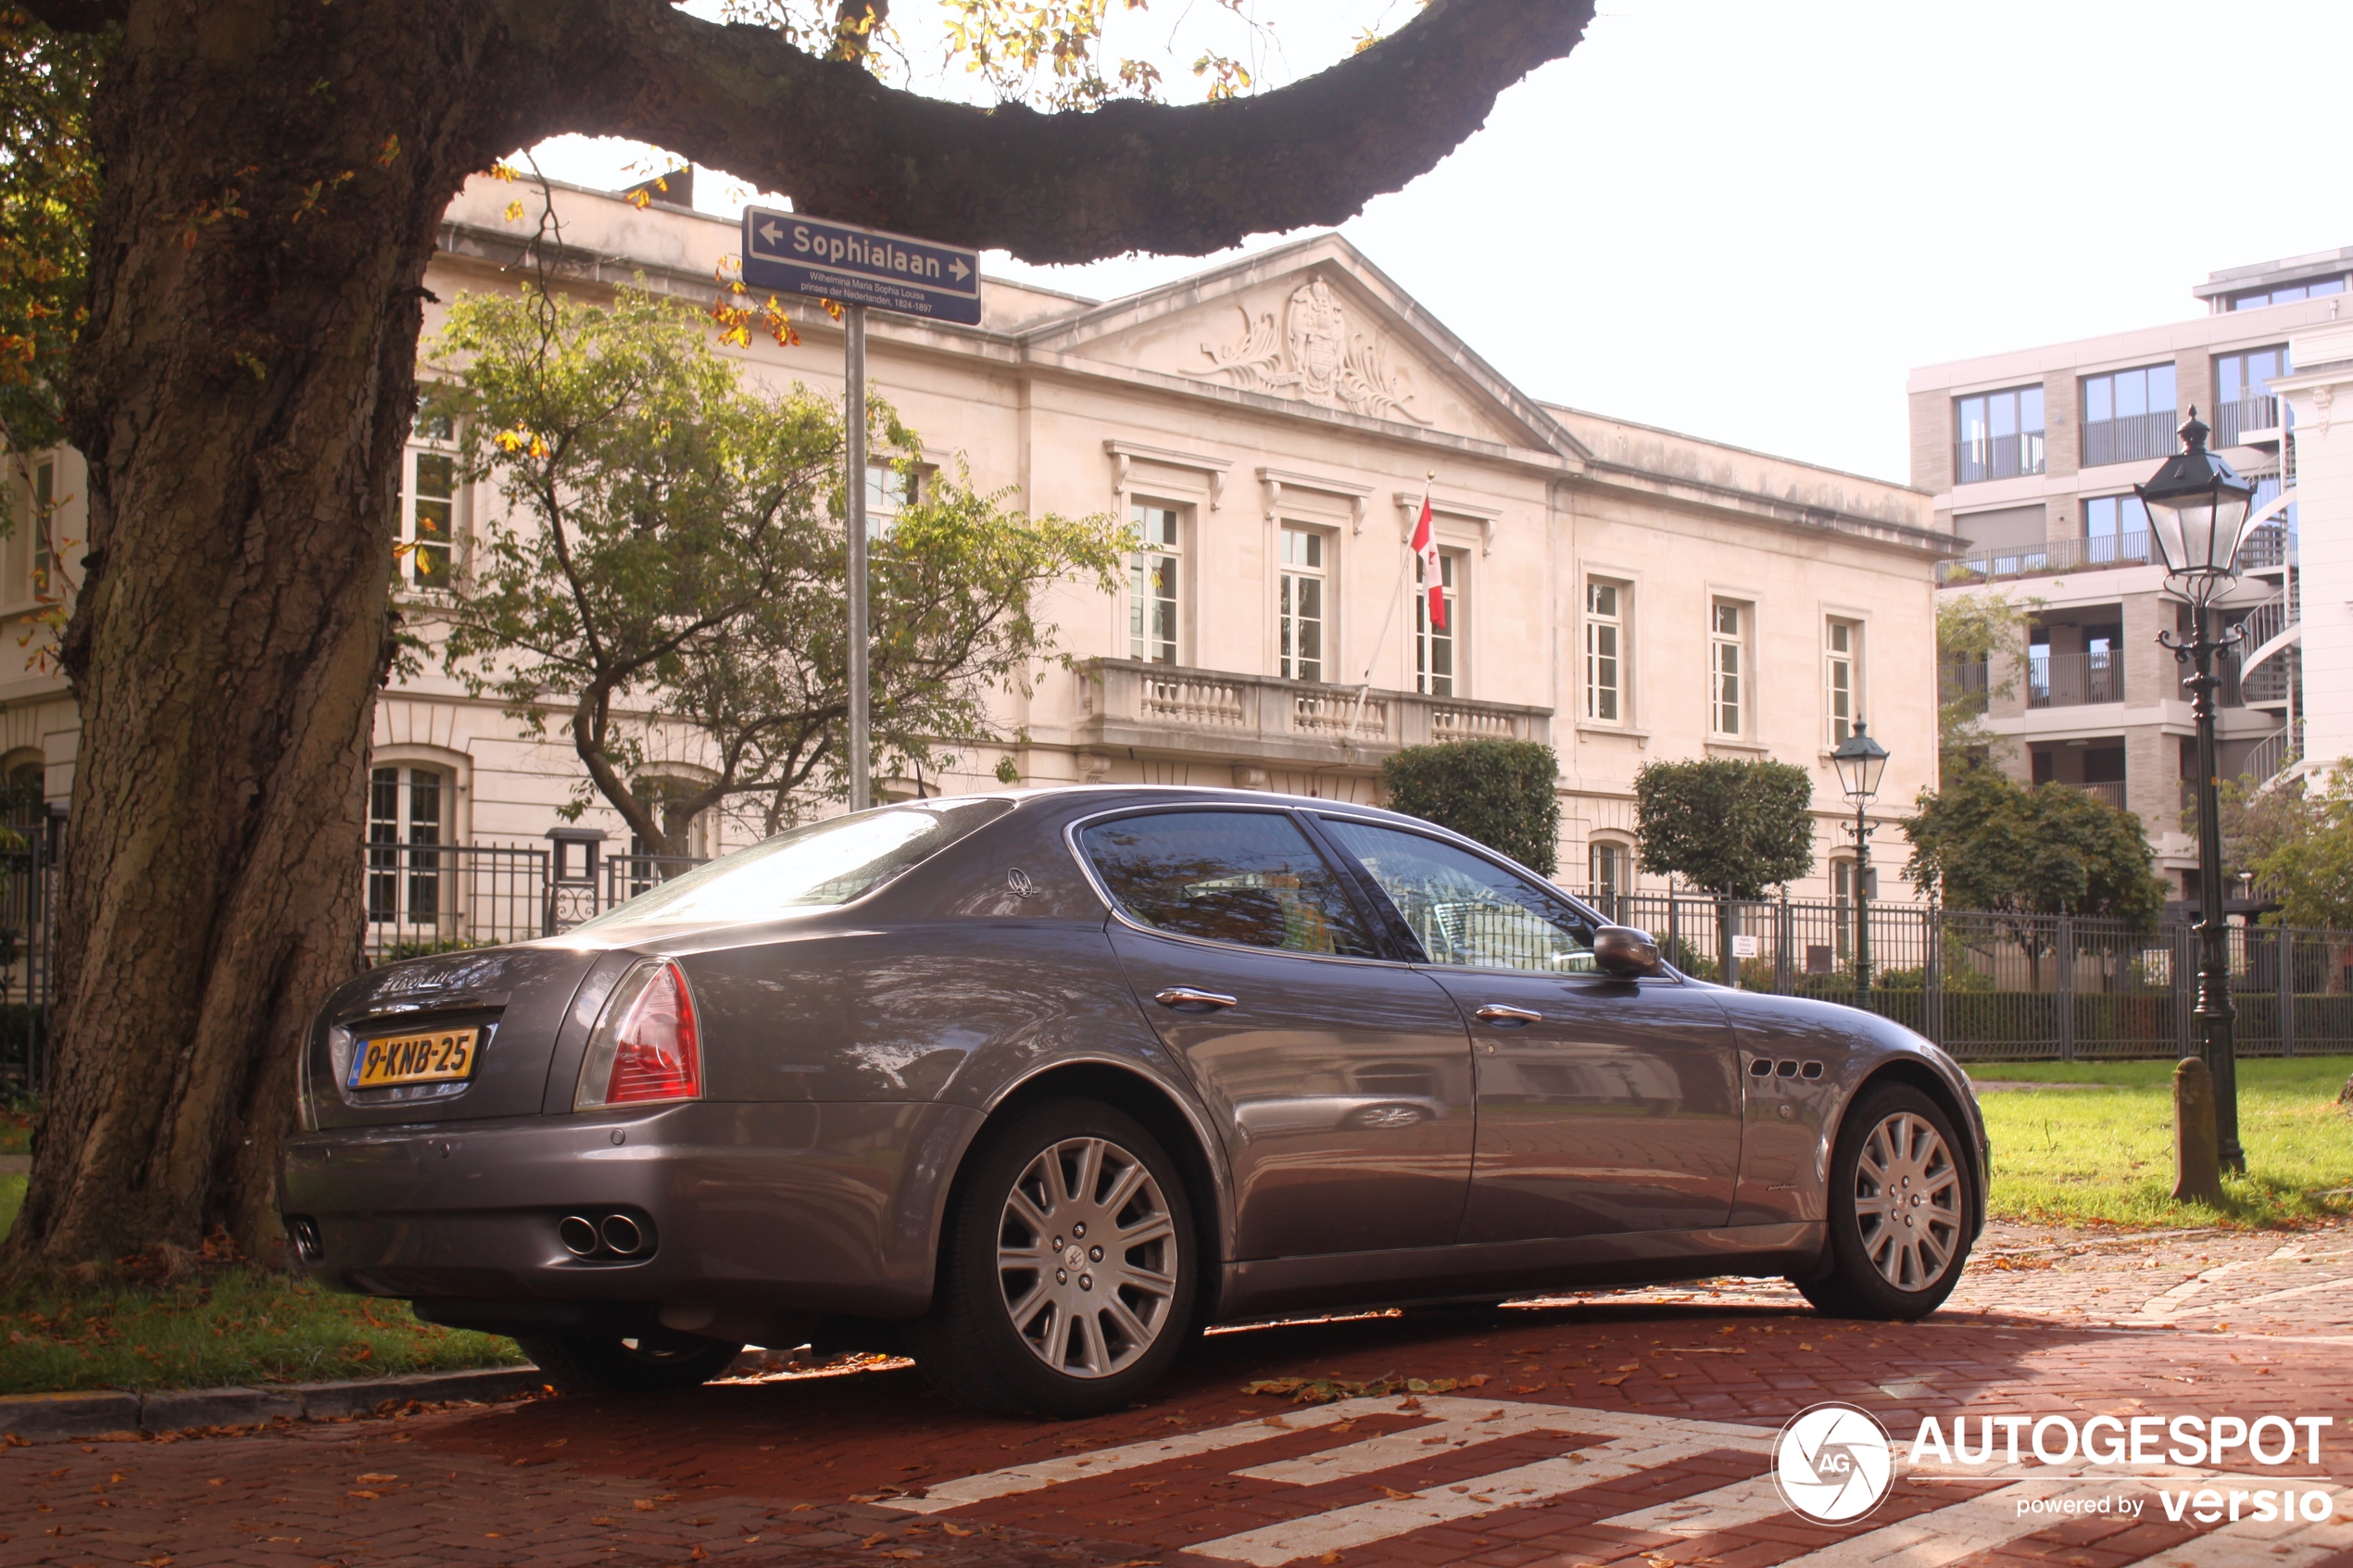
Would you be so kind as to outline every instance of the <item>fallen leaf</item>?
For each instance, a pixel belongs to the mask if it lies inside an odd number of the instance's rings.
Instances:
[[[1382,1485],[1378,1489],[1390,1499],[1400,1500],[1416,1500],[1416,1494],[1397,1490]]]
[[[656,1504],[651,1499],[638,1499],[633,1500],[633,1508],[637,1511],[644,1512],[651,1512],[655,1510]]]
[[[1423,1408],[1421,1400],[1416,1397],[1408,1396],[1400,1401],[1396,1408],[1401,1411],[1418,1411]]]
[[[381,1499],[381,1493],[369,1489],[348,1491],[347,1496],[352,1498],[374,1500]]]
[[[363,1485],[388,1483],[400,1479],[396,1474],[370,1472],[362,1474],[357,1477],[358,1483]]]
[[[1265,1418],[1262,1424],[1285,1431],[1292,1430],[1290,1424],[1278,1413]]]
[[[877,1532],[861,1542],[861,1548],[870,1549],[889,1537],[887,1532]]]
[[[1623,1384],[1627,1379],[1623,1374],[1601,1377],[1597,1381],[1604,1386],[1616,1386]]]
[[[975,1534],[973,1530],[961,1526],[952,1522],[943,1520],[942,1527],[945,1532],[955,1537],[965,1537]]]
[[[701,1561],[708,1560],[710,1554],[702,1545],[698,1543],[693,1548],[689,1554],[689,1561]]]
[[[1328,1565],[1339,1563],[1341,1559],[1339,1551],[1335,1550],[1325,1553],[1317,1560],[1320,1564]]]
[[[1631,1372],[1640,1369],[1640,1362],[1623,1363],[1617,1370],[1623,1372]]]
[[[804,1503],[795,1506],[790,1512],[795,1512],[812,1510],[815,1506],[811,1504]]]
[[[1461,1386],[1474,1388],[1481,1387],[1491,1380],[1488,1374],[1481,1374],[1472,1375],[1461,1380]]]

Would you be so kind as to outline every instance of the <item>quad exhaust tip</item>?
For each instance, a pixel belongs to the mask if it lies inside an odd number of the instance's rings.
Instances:
[[[567,1250],[578,1257],[592,1256],[599,1248],[598,1227],[586,1217],[575,1214],[565,1217],[559,1222],[559,1238]]]
[[[614,1254],[625,1256],[635,1253],[643,1244],[643,1236],[639,1226],[626,1215],[616,1213],[605,1218],[600,1228],[603,1242]]]

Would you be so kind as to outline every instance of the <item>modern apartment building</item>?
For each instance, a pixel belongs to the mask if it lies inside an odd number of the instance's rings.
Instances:
[[[2053,782],[2090,790],[2140,815],[2167,873],[2185,889],[2196,847],[2182,826],[2187,782],[2195,773],[2191,709],[2174,657],[2156,643],[2161,630],[2187,630],[2186,610],[2162,594],[2164,573],[2133,489],[2178,447],[2177,431],[2194,408],[2212,430],[2208,444],[2258,485],[2257,524],[2241,557],[2247,574],[2219,613],[2246,629],[2238,652],[2226,658],[2219,729],[2223,776],[2266,781],[2298,759],[2305,711],[2303,633],[2296,415],[2281,393],[2299,368],[2298,340],[2333,330],[2353,273],[2353,247],[2220,271],[2192,291],[2208,313],[2183,321],[1919,369],[1909,379],[1912,483],[1932,495],[1937,523],[1957,534],[1959,556],[1939,567],[1940,601],[1963,594],[2002,594],[2030,613],[2017,647],[1979,665],[1944,670],[1945,689],[1985,692],[1996,761],[2020,781]]]
[[[1134,530],[1132,571],[1118,593],[1063,583],[1041,608],[1071,661],[1042,660],[1028,689],[1001,696],[999,745],[967,747],[945,777],[879,780],[884,799],[1073,780],[1227,785],[1370,800],[1382,759],[1404,745],[1486,735],[1549,742],[1560,757],[1561,882],[1609,894],[1665,889],[1635,862],[1633,774],[1654,759],[1777,757],[1814,775],[1818,859],[1798,897],[1851,894],[1855,862],[1830,753],[1860,717],[1894,754],[1874,814],[1881,894],[1904,898],[1899,818],[1935,772],[1934,565],[1951,550],[1917,490],[1549,404],[1512,384],[1342,238],[1315,235],[1109,303],[989,278],[976,329],[876,314],[869,323],[870,378],[925,440],[915,483],[963,464],[984,493],[1008,489],[1037,513],[1112,514]],[[535,735],[429,662],[378,699],[369,817],[371,917],[402,936],[479,937],[486,892],[456,877],[562,834],[603,834],[607,867],[628,848],[627,826],[598,800],[569,822],[582,767],[558,727]],[[561,186],[560,285],[592,300],[632,280],[707,307],[739,229],[698,213]],[[30,660],[0,679],[0,774],[39,773],[54,801],[69,794],[76,712],[28,614],[52,586],[47,532],[19,527],[0,563],[0,615],[16,615]],[[400,607],[429,638],[499,500],[458,474],[448,428],[416,429],[393,522],[405,545]],[[426,379],[445,300],[517,286],[530,227],[506,216],[516,187],[478,179],[452,204],[429,272]],[[811,304],[789,347],[759,337],[733,355],[754,382],[840,392],[841,330]],[[46,516],[57,538],[80,538],[82,464],[66,450],[35,457],[17,516]],[[641,714],[648,778],[703,776],[697,736]],[[1447,613],[1431,617],[1405,545],[1428,486]],[[696,824],[698,854],[739,847],[762,831],[758,801]],[[876,465],[868,495],[882,528],[905,497],[900,472]]]

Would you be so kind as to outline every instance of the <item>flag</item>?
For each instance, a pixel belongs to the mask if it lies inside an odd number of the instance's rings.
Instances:
[[[1443,631],[1448,627],[1440,554],[1435,543],[1432,508],[1428,487],[1411,539],[1411,550],[1419,561],[1421,580],[1427,591],[1428,622],[1434,630]]]

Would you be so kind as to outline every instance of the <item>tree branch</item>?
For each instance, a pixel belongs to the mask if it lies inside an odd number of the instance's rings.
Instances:
[[[706,22],[657,0],[495,0],[529,81],[509,81],[522,140],[569,131],[638,138],[792,196],[797,209],[1052,263],[1082,262],[1137,249],[1195,256],[1231,246],[1252,233],[1340,222],[1429,169],[1483,123],[1497,95],[1538,65],[1570,53],[1592,15],[1593,0],[1437,0],[1396,34],[1313,77],[1263,95],[1187,107],[1116,101],[1092,112],[1041,114],[1016,104],[981,109],[886,88],[855,64],[815,59],[766,29]]]
[[[56,32],[96,33],[126,22],[130,0],[19,0],[21,8]]]

